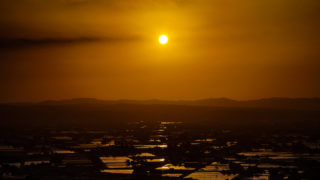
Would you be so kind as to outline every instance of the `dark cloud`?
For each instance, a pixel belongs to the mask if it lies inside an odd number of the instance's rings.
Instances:
[[[68,38],[0,38],[0,47],[1,49],[14,48],[26,48],[30,47],[49,46],[62,45],[79,44],[86,43],[101,42],[110,43],[115,42],[119,42],[134,41],[141,40],[141,38],[132,36],[132,37],[121,38],[117,37],[88,37]]]

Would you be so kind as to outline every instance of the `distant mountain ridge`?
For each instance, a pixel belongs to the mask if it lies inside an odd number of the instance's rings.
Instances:
[[[125,127],[130,122],[147,121],[145,122],[175,121],[189,123],[196,125],[211,125],[211,127],[232,128],[240,129],[249,127],[254,129],[259,127],[263,129],[267,126],[272,129],[279,128],[280,125],[283,129],[288,127],[300,129],[304,127],[314,129],[319,129],[320,125],[320,98],[300,98],[296,99],[284,98],[275,98],[244,101],[238,101],[225,98],[192,100],[184,100],[170,101],[151,99],[153,100],[100,100],[92,98],[79,98],[54,101],[46,101],[35,103],[22,103],[0,104],[0,117],[1,127],[15,128],[18,124],[23,129],[27,127],[34,128],[44,127],[48,128],[63,128],[67,127],[82,128],[86,128],[90,127],[99,129],[117,127]]]
[[[53,100],[40,102],[35,104],[44,105],[64,105],[87,104],[107,105],[118,104],[123,104],[158,105],[183,105],[196,106],[229,107],[255,108],[264,108],[287,109],[312,110],[320,110],[320,98],[269,98],[253,100],[239,101],[226,98],[214,98],[194,100],[160,100],[156,99],[144,100],[101,100],[93,98],[78,98],[74,99],[70,99],[60,100],[55,101]]]

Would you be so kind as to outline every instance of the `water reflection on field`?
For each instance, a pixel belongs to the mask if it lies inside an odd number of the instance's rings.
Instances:
[[[231,179],[237,176],[235,175],[225,175],[221,173],[217,172],[210,172],[202,171],[198,171],[194,173],[193,173],[186,177],[188,178],[204,180],[211,180],[213,179],[218,180],[222,180]]]
[[[127,128],[109,131],[79,130],[49,130],[39,135],[32,136],[38,130],[27,131],[28,139],[24,134],[13,136],[8,131],[4,136],[7,140],[0,140],[0,166],[2,178],[14,178],[32,176],[45,176],[38,173],[39,169],[46,174],[58,172],[62,175],[71,174],[76,178],[79,171],[83,176],[106,179],[128,179],[133,178],[162,179],[199,179],[203,180],[210,179],[231,179],[235,178],[246,179],[289,179],[293,177],[311,179],[315,177],[314,171],[320,169],[320,157],[319,140],[308,136],[294,135],[282,137],[275,135],[266,136],[262,135],[240,135],[230,130],[218,130],[204,129],[196,130],[185,127],[183,122],[156,122],[152,124],[141,121],[130,124]]]

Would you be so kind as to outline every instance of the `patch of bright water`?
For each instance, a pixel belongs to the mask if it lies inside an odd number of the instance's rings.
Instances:
[[[167,144],[161,144],[159,145],[134,145],[135,148],[140,149],[146,149],[161,148],[167,148],[168,147]]]
[[[147,159],[147,162],[151,163],[153,162],[157,163],[155,162],[163,162],[166,160],[163,158],[160,158],[156,159]]]
[[[176,166],[171,164],[167,164],[161,167],[156,168],[156,170],[164,170],[162,171],[167,170],[184,170],[186,171],[191,170],[189,171],[196,169],[194,168],[188,168],[184,166]]]
[[[110,169],[117,168],[131,168],[131,166],[126,162],[130,161],[130,158],[125,156],[120,156],[116,157],[100,157],[100,160],[105,164],[107,168],[112,168]]]
[[[209,165],[201,169],[203,171],[211,171],[216,172],[230,170],[229,165],[227,164],[222,164],[218,162],[214,162]]]
[[[218,180],[222,180],[231,179],[237,176],[238,175],[225,175],[219,172],[208,172],[202,171],[198,171],[196,172],[195,172],[187,176],[186,178],[191,178],[201,180],[213,180],[211,179]]]
[[[141,153],[136,155],[138,157],[155,157],[155,155],[150,153]]]
[[[75,152],[76,151],[68,150],[54,150],[54,153],[59,154],[74,154]]]
[[[177,178],[183,175],[184,174],[178,173],[166,173],[161,175],[164,177],[168,177]]]
[[[99,172],[105,173],[120,174],[132,174],[133,173],[133,169],[104,169]]]

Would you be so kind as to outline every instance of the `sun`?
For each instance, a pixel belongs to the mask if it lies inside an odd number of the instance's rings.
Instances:
[[[168,37],[165,35],[161,35],[159,38],[160,45],[161,44],[167,44],[168,40]]]

